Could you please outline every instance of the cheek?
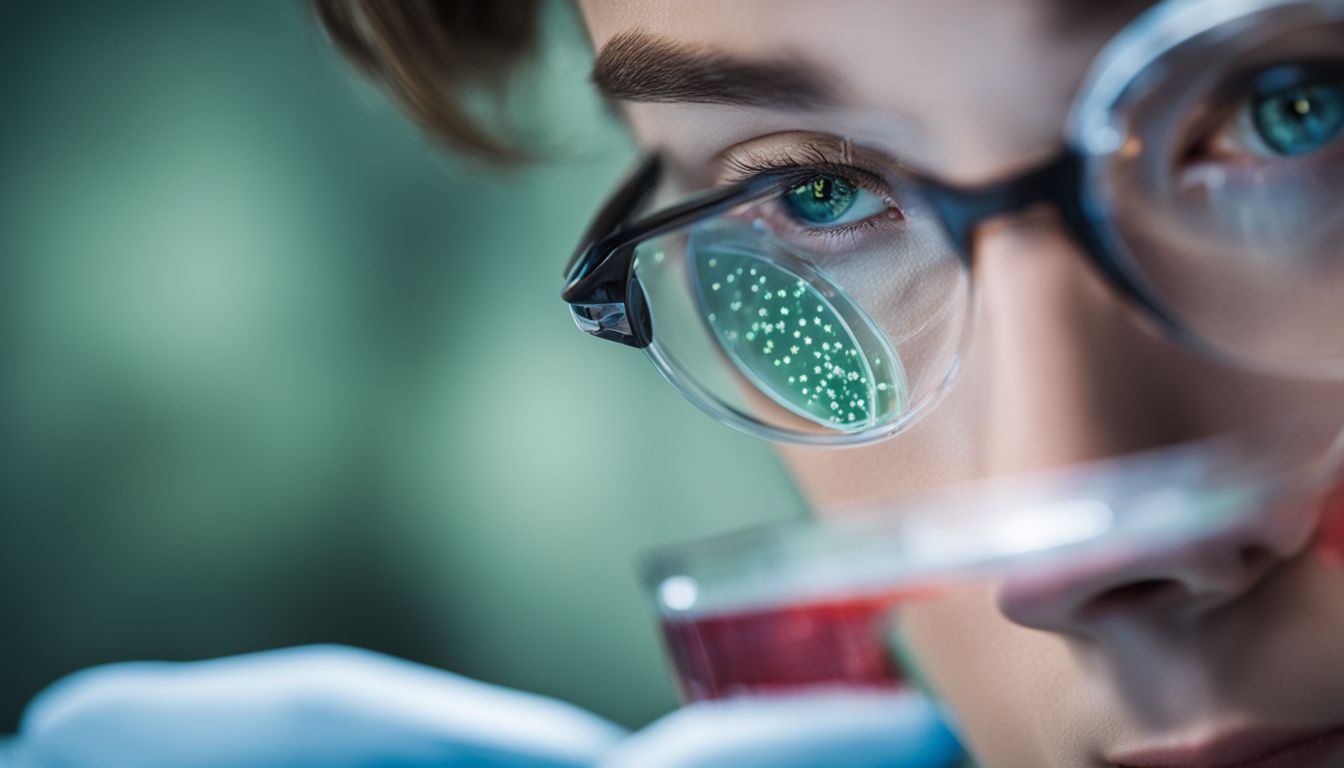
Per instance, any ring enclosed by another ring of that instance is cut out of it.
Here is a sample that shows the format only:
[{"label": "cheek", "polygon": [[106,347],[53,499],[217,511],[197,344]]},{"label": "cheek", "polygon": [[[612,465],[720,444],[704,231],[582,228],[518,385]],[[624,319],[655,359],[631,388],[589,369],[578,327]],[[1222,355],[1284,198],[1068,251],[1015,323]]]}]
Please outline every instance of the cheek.
[{"label": "cheek", "polygon": [[1062,639],[1010,623],[996,608],[992,586],[959,587],[935,599],[904,608],[900,616],[900,630],[910,666],[955,715],[962,737],[979,759],[993,758],[984,766],[1030,766],[1071,765],[1079,753],[1060,724],[1070,722],[1069,711],[1079,703],[1074,695],[1081,675]]},{"label": "cheek", "polygon": [[[818,515],[825,518],[852,501],[886,498],[896,500],[960,486],[986,476],[984,428],[989,421],[989,380],[982,356],[973,352],[965,359],[955,387],[929,413],[897,437],[873,445],[841,450],[780,446],[776,447]],[[983,327],[973,329],[973,337],[982,335]]]}]

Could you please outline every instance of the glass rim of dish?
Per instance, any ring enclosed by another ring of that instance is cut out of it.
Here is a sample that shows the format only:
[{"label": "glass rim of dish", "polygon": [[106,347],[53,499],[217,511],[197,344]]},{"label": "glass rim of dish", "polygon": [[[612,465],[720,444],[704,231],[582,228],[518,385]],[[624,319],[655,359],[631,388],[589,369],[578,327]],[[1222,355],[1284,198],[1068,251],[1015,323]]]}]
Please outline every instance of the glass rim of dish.
[{"label": "glass rim of dish", "polygon": [[1176,549],[1232,529],[1278,504],[1316,500],[1340,481],[1344,462],[1344,413],[1307,408],[1258,427],[1036,473],[974,481],[941,492],[857,501],[822,509],[818,515],[763,524],[704,539],[657,548],[640,558],[642,577],[660,617],[687,619],[815,601],[883,594],[931,592],[957,583],[997,579],[1105,556]]}]

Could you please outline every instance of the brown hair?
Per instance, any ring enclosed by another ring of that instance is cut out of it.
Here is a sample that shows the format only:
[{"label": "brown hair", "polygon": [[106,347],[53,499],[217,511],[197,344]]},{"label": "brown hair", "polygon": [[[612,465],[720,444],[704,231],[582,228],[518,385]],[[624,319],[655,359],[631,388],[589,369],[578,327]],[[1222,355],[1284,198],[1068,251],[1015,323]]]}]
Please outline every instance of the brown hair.
[{"label": "brown hair", "polygon": [[451,147],[496,161],[516,161],[526,157],[528,153],[471,107],[473,95],[488,95],[488,104],[500,109],[509,77],[537,48],[539,0],[309,0],[321,23],[338,49],[393,96],[424,128]]}]

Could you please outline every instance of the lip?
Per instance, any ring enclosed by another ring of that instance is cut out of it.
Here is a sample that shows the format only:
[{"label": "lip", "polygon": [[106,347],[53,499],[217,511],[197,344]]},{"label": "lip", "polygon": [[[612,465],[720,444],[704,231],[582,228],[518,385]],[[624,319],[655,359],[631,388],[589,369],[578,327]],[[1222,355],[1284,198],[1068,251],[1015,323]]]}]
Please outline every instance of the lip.
[{"label": "lip", "polygon": [[1344,724],[1320,729],[1243,728],[1222,733],[1211,738],[1116,753],[1105,758],[1109,768],[1325,768],[1326,762],[1344,746]]}]

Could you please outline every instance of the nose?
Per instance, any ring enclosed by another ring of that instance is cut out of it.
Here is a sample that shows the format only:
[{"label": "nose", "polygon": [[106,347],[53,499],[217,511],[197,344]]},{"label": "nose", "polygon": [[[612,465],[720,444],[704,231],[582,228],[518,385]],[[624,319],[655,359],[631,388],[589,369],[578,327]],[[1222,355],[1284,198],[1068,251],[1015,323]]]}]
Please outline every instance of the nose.
[{"label": "nose", "polygon": [[[979,428],[987,474],[1001,475],[1055,468],[1082,461],[1104,459],[1247,427],[1281,413],[1285,404],[1319,402],[1324,390],[1222,367],[1175,345],[1141,317],[1100,277],[1051,211],[1041,209],[989,223],[976,235],[975,266],[981,310],[983,424]],[[1148,622],[1196,616],[1244,596],[1307,545],[1319,515],[1315,508],[1262,510],[1234,527],[1194,542],[1170,543],[1149,551],[1108,555],[1084,564],[1003,584],[999,605],[1009,619],[1036,628],[1062,632],[1093,632],[1117,620],[1140,619]]]},{"label": "nose", "polygon": [[1048,570],[1006,579],[997,592],[998,607],[1007,618],[1024,626],[1062,634],[1097,637],[1126,627],[1169,628],[1186,626],[1242,598],[1288,562],[1305,552],[1313,539],[1320,518],[1321,502],[1301,498],[1265,506],[1224,530],[1187,541],[1161,543],[1146,550],[1104,554]]},{"label": "nose", "polygon": [[1091,268],[1088,257],[1063,230],[1052,211],[1040,208],[1015,217],[997,220],[982,227],[976,238],[974,263],[983,321],[980,331],[985,369],[983,441],[988,474],[999,475],[1050,469],[1079,461],[1100,459],[1197,437],[1212,430],[1210,411],[1218,390],[1201,386],[1211,379],[1203,365],[1166,341]]}]

